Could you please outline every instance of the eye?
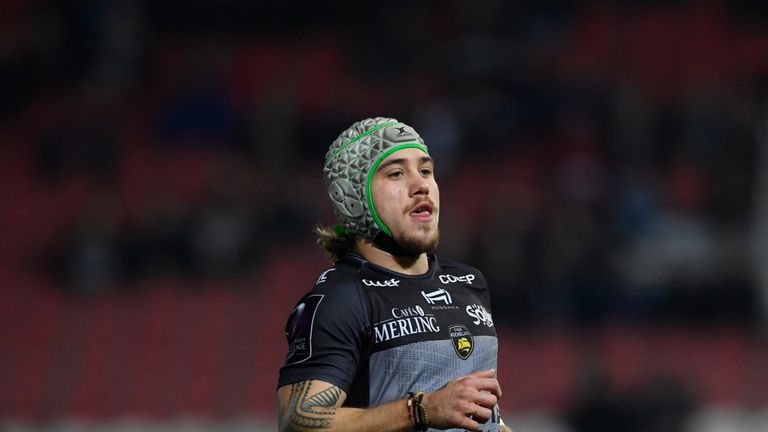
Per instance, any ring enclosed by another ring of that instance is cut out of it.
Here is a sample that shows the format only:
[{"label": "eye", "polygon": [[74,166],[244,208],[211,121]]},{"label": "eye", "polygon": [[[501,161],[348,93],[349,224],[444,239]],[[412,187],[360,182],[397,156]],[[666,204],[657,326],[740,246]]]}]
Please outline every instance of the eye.
[{"label": "eye", "polygon": [[432,175],[433,172],[431,168],[422,168],[420,171],[422,175],[426,177]]},{"label": "eye", "polygon": [[393,171],[387,174],[387,177],[391,179],[396,179],[402,177],[403,174],[402,171],[397,170],[399,171]]}]

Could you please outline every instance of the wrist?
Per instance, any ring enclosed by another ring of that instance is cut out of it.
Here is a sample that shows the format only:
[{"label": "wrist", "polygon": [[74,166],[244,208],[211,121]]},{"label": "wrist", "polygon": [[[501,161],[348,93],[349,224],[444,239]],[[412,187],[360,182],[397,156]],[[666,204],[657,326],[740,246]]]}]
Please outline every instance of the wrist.
[{"label": "wrist", "polygon": [[406,411],[408,416],[409,422],[411,426],[411,430],[416,430],[415,427],[415,422],[413,414],[413,399],[416,395],[412,392],[409,392],[406,397]]},{"label": "wrist", "polygon": [[423,403],[424,392],[409,392],[407,398],[406,404],[408,411],[410,421],[415,431],[420,432],[425,432],[428,428],[429,430],[430,422],[429,414]]}]

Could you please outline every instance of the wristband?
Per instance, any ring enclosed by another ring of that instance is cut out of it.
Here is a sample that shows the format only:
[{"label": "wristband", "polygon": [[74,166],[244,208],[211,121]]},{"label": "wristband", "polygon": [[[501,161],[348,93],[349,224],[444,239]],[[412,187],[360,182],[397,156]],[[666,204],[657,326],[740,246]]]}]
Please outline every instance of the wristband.
[{"label": "wristband", "polygon": [[428,414],[422,402],[424,392],[413,393],[409,391],[408,396],[407,405],[409,409],[409,417],[413,424],[416,431],[419,432],[425,432],[429,427],[430,423]]},{"label": "wristband", "polygon": [[410,423],[414,425],[414,429],[416,425],[413,413],[413,400],[415,396],[414,392],[409,392],[408,395],[406,403],[407,403],[407,410],[410,422]]}]

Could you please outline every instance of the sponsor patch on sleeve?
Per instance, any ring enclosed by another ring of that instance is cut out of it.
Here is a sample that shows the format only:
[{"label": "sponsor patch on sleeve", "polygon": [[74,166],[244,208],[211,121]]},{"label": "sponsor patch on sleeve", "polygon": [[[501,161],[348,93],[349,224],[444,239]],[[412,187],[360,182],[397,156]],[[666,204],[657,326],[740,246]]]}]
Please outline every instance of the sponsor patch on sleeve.
[{"label": "sponsor patch on sleeve", "polygon": [[314,294],[308,296],[294,309],[289,318],[285,330],[288,341],[288,352],[286,360],[286,364],[293,364],[305,361],[311,357],[312,353],[312,335],[315,315],[318,307],[324,295],[320,294]]}]

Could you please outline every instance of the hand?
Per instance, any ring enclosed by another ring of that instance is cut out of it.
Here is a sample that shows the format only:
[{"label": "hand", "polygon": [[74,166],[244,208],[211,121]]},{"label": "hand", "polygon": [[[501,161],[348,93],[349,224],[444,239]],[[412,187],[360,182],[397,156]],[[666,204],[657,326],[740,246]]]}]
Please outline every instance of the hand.
[{"label": "hand", "polygon": [[492,417],[493,409],[501,395],[501,389],[493,369],[488,369],[457,378],[436,391],[427,393],[423,397],[422,402],[429,417],[431,427],[439,429],[454,428],[461,428],[477,431],[480,423],[484,423]]}]

